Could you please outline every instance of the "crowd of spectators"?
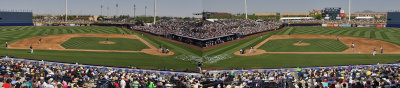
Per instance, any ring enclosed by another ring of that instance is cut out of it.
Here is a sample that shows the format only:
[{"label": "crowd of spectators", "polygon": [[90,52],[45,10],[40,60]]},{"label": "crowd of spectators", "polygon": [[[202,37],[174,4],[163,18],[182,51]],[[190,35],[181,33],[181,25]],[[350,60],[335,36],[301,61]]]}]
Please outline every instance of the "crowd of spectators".
[{"label": "crowd of spectators", "polygon": [[106,70],[101,68],[97,68],[74,65],[48,64],[42,61],[28,62],[13,60],[7,60],[3,59],[0,64],[0,85],[4,88],[76,88],[80,87],[87,88],[91,87],[108,88],[198,88],[202,87],[221,88],[256,88],[260,87],[301,88],[396,88],[400,87],[400,70],[399,65],[395,64],[373,65],[355,65],[331,67],[297,68],[285,69],[235,70],[224,70],[206,71],[203,73],[196,76],[194,75],[160,73],[152,72],[140,72],[126,71],[115,69]]},{"label": "crowd of spectators", "polygon": [[355,24],[371,24],[386,23],[387,20],[385,19],[356,19],[350,20],[350,22],[347,20],[322,20],[312,19],[308,19],[306,20],[282,20],[283,23],[293,23],[291,24],[296,23],[313,23],[328,24],[348,24],[346,23]]},{"label": "crowd of spectators", "polygon": [[98,21],[92,20],[77,19],[73,19],[65,21],[64,19],[33,19],[33,22],[38,23],[84,23],[88,24],[89,23],[97,23],[112,24],[132,24],[136,22],[137,21],[131,20],[96,20]]},{"label": "crowd of spectators", "polygon": [[157,21],[155,25],[149,26],[136,26],[132,27],[132,29],[144,31],[149,32],[155,34],[162,35],[173,34],[178,36],[189,37],[195,39],[210,39],[222,37],[230,35],[238,34],[243,35],[247,35],[260,32],[277,29],[282,25],[277,21],[273,22],[258,22],[254,20],[229,19],[225,19],[227,20],[206,21],[202,22],[194,21],[172,20],[161,20]]},{"label": "crowd of spectators", "polygon": [[175,88],[177,87],[184,88],[192,86],[199,85],[199,80],[198,76],[194,76],[177,74],[165,73],[166,74],[156,73],[140,72],[126,71],[115,69],[94,68],[76,65],[68,65],[54,64],[50,65],[43,61],[27,62],[24,61],[8,60],[3,59],[0,63],[0,85],[4,88],[89,88],[93,87],[106,88],[157,88]]},{"label": "crowd of spectators", "polygon": [[385,65],[387,66],[379,65],[376,66],[350,66],[342,67],[320,68],[310,68],[304,69],[298,68],[294,71],[276,70],[272,70],[261,72],[250,72],[252,71],[244,72],[222,72],[206,73],[205,77],[212,80],[225,81],[217,86],[221,87],[225,87],[229,88],[234,86],[238,86],[241,88],[247,86],[255,87],[262,86],[288,88],[400,88],[400,75],[399,77],[400,68],[397,66],[393,66]]}]

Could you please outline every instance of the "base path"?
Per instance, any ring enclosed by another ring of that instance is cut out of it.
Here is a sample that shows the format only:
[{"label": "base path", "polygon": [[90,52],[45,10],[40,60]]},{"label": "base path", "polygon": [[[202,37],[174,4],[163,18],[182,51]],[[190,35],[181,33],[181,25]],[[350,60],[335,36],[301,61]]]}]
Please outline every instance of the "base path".
[{"label": "base path", "polygon": [[[111,34],[65,34],[61,35],[52,35],[36,37],[26,39],[18,41],[13,43],[8,46],[9,49],[30,49],[31,44],[34,49],[43,50],[52,50],[71,51],[85,51],[104,52],[141,52],[153,55],[157,55],[164,56],[173,55],[174,53],[175,52],[170,52],[166,54],[165,53],[161,53],[158,49],[143,39],[135,35],[112,34]],[[96,37],[115,38],[119,38],[136,39],[140,40],[142,42],[147,45],[151,49],[144,49],[140,51],[130,51],[110,50],[97,50],[77,49],[65,49],[65,48],[61,46],[61,44],[70,39],[74,37]],[[40,44],[39,45],[39,40],[41,40]]]},{"label": "base path", "polygon": [[[248,53],[249,49],[247,49],[245,54],[240,54],[240,52],[238,51],[234,53],[235,55],[242,56],[250,56],[268,53],[288,54],[371,54],[373,53],[373,49],[376,48],[377,52],[377,54],[380,54],[380,48],[383,47],[383,54],[400,54],[400,46],[399,46],[395,44],[384,41],[357,37],[342,36],[330,35],[289,35],[274,35],[254,46],[254,51],[256,52]],[[338,39],[342,42],[349,47],[347,50],[340,52],[269,52],[258,48],[270,40],[275,40],[278,39],[334,39]],[[353,52],[351,49],[351,45],[354,41],[355,47]]]}]

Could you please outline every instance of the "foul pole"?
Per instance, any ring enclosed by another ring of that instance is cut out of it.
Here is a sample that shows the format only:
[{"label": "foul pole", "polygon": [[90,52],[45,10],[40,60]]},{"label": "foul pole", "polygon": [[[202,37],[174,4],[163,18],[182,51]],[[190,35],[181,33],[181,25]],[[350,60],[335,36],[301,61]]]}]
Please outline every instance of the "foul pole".
[{"label": "foul pole", "polygon": [[348,23],[350,23],[351,19],[351,0],[349,0],[349,12],[348,19]]},{"label": "foul pole", "polygon": [[69,20],[67,19],[68,17],[68,0],[65,0],[65,21]]},{"label": "foul pole", "polygon": [[248,11],[247,4],[247,0],[245,0],[245,19],[248,19]]},{"label": "foul pole", "polygon": [[153,24],[157,23],[156,22],[156,15],[157,17],[156,12],[156,0],[154,0],[154,15],[153,20],[154,18]]}]

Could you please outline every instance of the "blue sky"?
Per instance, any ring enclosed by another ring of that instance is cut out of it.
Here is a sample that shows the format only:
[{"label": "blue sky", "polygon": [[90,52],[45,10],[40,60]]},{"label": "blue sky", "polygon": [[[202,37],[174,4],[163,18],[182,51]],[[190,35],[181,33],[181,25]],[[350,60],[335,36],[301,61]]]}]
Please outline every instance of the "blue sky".
[{"label": "blue sky", "polygon": [[[192,14],[203,11],[216,11],[221,12],[240,13],[244,13],[244,0],[157,0],[157,15],[162,16],[192,17]],[[133,15],[133,4],[137,5],[136,15],[144,15],[145,13],[144,7],[147,6],[147,15],[152,17],[153,13],[153,0],[69,0],[69,14],[87,15],[88,14],[97,15],[101,14],[101,10],[100,6],[104,5],[103,11],[102,15],[107,15],[126,14]],[[347,14],[348,4],[348,0],[248,0],[248,8],[250,14],[258,12],[307,12],[313,9],[322,9],[326,7],[341,7],[347,11],[345,11]],[[32,10],[36,14],[64,14],[65,0],[1,0],[0,6],[0,10]],[[352,0],[352,12],[365,10],[369,10],[381,12],[386,12],[392,10],[400,10],[400,5],[399,7],[400,0]],[[117,12],[116,4],[119,4],[118,13]],[[106,10],[108,6],[109,10]]]}]

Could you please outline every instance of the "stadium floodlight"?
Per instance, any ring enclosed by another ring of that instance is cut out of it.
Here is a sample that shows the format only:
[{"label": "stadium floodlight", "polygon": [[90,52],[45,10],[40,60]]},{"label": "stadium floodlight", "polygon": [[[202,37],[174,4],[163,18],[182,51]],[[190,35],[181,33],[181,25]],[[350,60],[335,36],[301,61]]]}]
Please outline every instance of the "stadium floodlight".
[{"label": "stadium floodlight", "polygon": [[248,11],[247,4],[247,0],[245,0],[245,19],[248,19]]},{"label": "stadium floodlight", "polygon": [[68,19],[68,0],[65,0],[65,21],[69,20]]},{"label": "stadium floodlight", "polygon": [[157,17],[156,12],[156,0],[154,0],[154,15],[153,20],[154,20],[153,24],[157,23],[156,22],[156,15]]}]

